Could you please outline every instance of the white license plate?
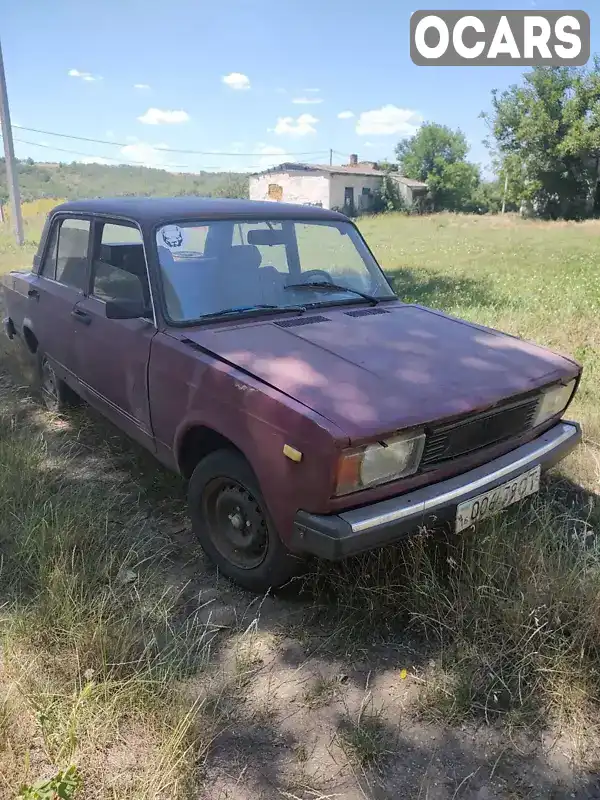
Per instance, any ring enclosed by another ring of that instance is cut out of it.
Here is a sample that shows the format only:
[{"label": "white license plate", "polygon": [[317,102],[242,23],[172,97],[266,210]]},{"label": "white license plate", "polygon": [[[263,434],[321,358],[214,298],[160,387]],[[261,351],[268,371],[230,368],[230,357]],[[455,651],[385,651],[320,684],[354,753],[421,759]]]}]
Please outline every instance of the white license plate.
[{"label": "white license plate", "polygon": [[541,467],[537,466],[531,470],[487,492],[473,498],[458,505],[456,517],[455,530],[458,533],[475,524],[479,521],[492,515],[532,494],[539,492]]}]

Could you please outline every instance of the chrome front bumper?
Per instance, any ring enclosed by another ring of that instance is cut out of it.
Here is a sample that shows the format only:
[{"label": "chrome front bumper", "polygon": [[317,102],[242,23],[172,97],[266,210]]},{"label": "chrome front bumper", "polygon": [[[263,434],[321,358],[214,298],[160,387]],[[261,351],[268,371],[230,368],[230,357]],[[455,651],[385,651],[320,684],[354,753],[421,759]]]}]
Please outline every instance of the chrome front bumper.
[{"label": "chrome front bumper", "polygon": [[562,459],[581,441],[581,428],[575,422],[560,422],[546,433],[506,454],[474,469],[451,478],[375,504],[334,515],[315,515],[300,511],[296,517],[295,532],[292,546],[297,550],[334,560],[397,541],[424,526],[428,527],[452,518],[459,504],[504,483],[538,465],[546,470]]}]

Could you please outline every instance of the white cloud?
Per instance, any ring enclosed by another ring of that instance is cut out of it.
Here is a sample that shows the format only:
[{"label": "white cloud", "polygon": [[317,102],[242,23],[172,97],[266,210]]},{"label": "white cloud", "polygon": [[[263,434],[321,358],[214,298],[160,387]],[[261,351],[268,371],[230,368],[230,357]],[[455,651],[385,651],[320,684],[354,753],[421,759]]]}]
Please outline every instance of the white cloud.
[{"label": "white cloud", "polygon": [[103,77],[99,76],[95,76],[88,72],[83,72],[76,69],[72,69],[68,71],[68,76],[78,78],[87,82],[101,81]]},{"label": "white cloud", "polygon": [[390,103],[378,109],[362,112],[356,124],[356,134],[361,135],[389,135],[396,134],[407,136],[414,134],[419,126],[423,121],[423,117],[416,111],[410,109],[398,108]]},{"label": "white cloud", "polygon": [[304,136],[306,135],[316,133],[316,129],[314,126],[319,120],[311,114],[302,114],[296,119],[290,116],[278,118],[274,131],[278,135]]},{"label": "white cloud", "polygon": [[299,97],[293,99],[292,102],[293,104],[306,105],[315,104],[319,104],[323,102],[323,98],[317,98]]},{"label": "white cloud", "polygon": [[110,139],[114,139],[115,137],[114,131],[111,129],[107,129],[109,130],[106,130],[105,136]]},{"label": "white cloud", "polygon": [[133,88],[139,90],[149,90],[151,87],[147,84],[141,83],[138,83],[134,84]]},{"label": "white cloud", "polygon": [[121,156],[122,154],[127,161],[137,162],[150,167],[164,166],[164,150],[168,149],[167,145],[163,143],[154,145],[141,141],[136,142],[125,146],[120,149]]},{"label": "white cloud", "polygon": [[250,89],[250,79],[244,74],[236,72],[232,72],[222,77],[222,82],[234,90],[245,90]]},{"label": "white cloud", "polygon": [[155,125],[160,124],[177,124],[189,121],[190,118],[186,111],[180,110],[163,110],[155,108],[149,108],[142,116],[138,117],[139,121],[145,124]]},{"label": "white cloud", "polygon": [[353,112],[348,110],[339,113],[337,116],[340,119],[349,119],[354,117],[355,116]]}]

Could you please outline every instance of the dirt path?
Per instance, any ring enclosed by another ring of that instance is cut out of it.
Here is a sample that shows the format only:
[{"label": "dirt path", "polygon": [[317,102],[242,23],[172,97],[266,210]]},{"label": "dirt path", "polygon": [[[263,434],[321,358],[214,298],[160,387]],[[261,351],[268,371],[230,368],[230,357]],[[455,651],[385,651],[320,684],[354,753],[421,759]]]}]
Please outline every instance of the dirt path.
[{"label": "dirt path", "polygon": [[[178,479],[166,474],[154,460],[86,409],[64,421],[31,409],[42,420],[50,452],[69,449],[76,478],[93,480],[111,472],[131,487],[132,497],[161,538],[170,541],[166,579],[179,592],[182,617],[195,615],[216,631],[214,664],[210,670],[189,678],[184,688],[191,701],[209,697],[222,724],[202,768],[200,800],[315,800],[329,798],[352,800],[404,798],[431,800],[467,800],[600,798],[600,780],[574,771],[574,745],[559,735],[531,739],[511,738],[499,727],[472,724],[452,727],[422,718],[418,699],[429,674],[430,653],[401,631],[375,630],[352,637],[335,628],[335,596],[327,603],[296,586],[275,597],[257,597],[237,589],[215,573],[192,538],[184,511],[184,487]],[[13,394],[16,385],[4,378],[1,390]],[[20,390],[21,403],[31,404]]]}]

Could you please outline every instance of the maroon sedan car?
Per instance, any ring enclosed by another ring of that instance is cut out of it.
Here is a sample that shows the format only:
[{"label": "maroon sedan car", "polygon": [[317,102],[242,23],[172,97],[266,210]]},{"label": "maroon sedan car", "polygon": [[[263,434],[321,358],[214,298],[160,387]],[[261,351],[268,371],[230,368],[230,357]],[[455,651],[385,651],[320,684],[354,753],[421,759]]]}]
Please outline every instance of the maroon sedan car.
[{"label": "maroon sedan car", "polygon": [[58,206],[49,216],[32,272],[11,274],[4,280],[7,336],[21,344],[35,365],[36,383],[53,411],[82,398],[189,481],[189,507],[194,529],[207,553],[224,573],[242,585],[260,591],[286,583],[308,554],[334,560],[398,540],[422,527],[446,520],[457,532],[539,490],[540,472],[565,456],[581,438],[579,425],[561,419],[579,383],[581,367],[570,359],[514,337],[400,300],[395,294],[355,225],[342,214],[313,207],[231,200],[126,198],[71,202]]}]

